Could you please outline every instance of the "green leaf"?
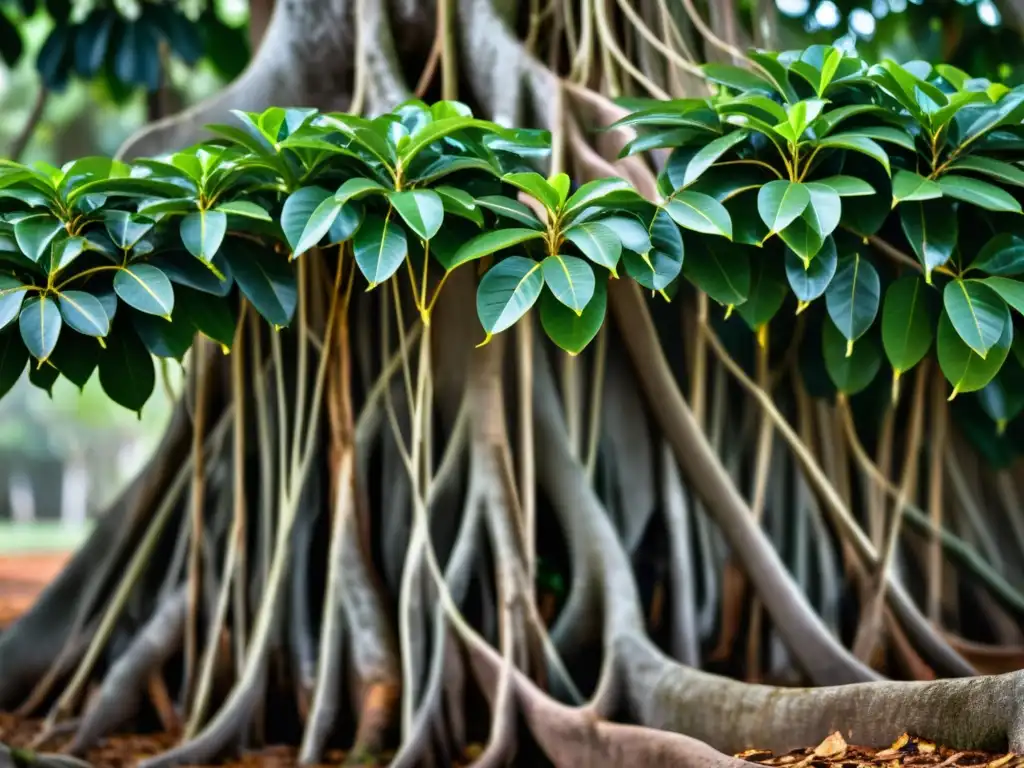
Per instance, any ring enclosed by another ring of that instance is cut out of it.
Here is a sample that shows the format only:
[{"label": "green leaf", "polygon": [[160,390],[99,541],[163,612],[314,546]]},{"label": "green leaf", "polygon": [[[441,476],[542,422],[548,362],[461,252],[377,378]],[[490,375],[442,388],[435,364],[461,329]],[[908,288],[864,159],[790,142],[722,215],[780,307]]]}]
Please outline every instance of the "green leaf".
[{"label": "green leaf", "polygon": [[786,250],[785,265],[788,282],[799,302],[808,303],[820,297],[829,286],[836,272],[838,261],[837,251],[833,238],[827,237],[814,258],[807,261],[791,249]]},{"label": "green leaf", "polygon": [[12,330],[0,333],[0,398],[7,394],[19,380],[29,360],[29,354],[19,335]]},{"label": "green leaf", "polygon": [[829,376],[839,391],[847,395],[853,395],[867,388],[875,378],[881,365],[881,355],[873,338],[865,338],[852,349],[848,345],[847,341],[831,322],[825,322],[822,334],[822,345],[825,364]]},{"label": "green leaf", "polygon": [[918,201],[935,199],[942,197],[943,191],[939,184],[916,173],[911,171],[901,169],[896,171],[893,180],[893,205],[906,201]]},{"label": "green leaf", "polygon": [[607,296],[606,277],[602,276],[596,280],[593,296],[581,314],[574,312],[557,299],[550,290],[543,291],[540,300],[540,322],[547,336],[559,347],[571,355],[579,355],[597,335],[605,319],[607,304]]},{"label": "green leaf", "polygon": [[149,263],[163,271],[173,283],[190,287],[208,294],[224,297],[230,292],[233,285],[230,268],[224,257],[224,250],[222,249],[211,265],[217,269],[219,276],[209,266],[193,258],[187,258],[181,251],[156,256],[149,260]]},{"label": "green leaf", "polygon": [[444,118],[425,124],[412,134],[409,141],[400,154],[401,165],[407,166],[414,157],[434,142],[455,132],[469,128],[476,128],[494,132],[498,127],[490,122],[469,117],[456,116]]},{"label": "green leaf", "polygon": [[0,274],[0,329],[4,328],[18,317],[25,299],[28,295],[27,287],[20,281],[7,275]]},{"label": "green leaf", "polygon": [[556,192],[558,196],[560,207],[565,205],[571,185],[571,181],[567,173],[561,172],[552,175],[547,180],[550,185]]},{"label": "green leaf", "polygon": [[[565,239],[574,244],[591,261],[610,270],[614,276],[621,254],[622,244],[615,230],[602,221],[588,221],[571,227],[563,233]],[[636,225],[641,229],[646,237],[646,231],[637,220]]]},{"label": "green leaf", "polygon": [[932,320],[926,300],[927,286],[918,276],[908,275],[897,280],[890,285],[885,295],[881,324],[882,340],[886,355],[897,377],[917,365],[930,349],[934,335]]},{"label": "green leaf", "polygon": [[808,182],[805,186],[811,197],[811,203],[802,215],[808,218],[809,222],[816,232],[823,237],[830,235],[838,226],[841,219],[842,209],[842,203],[840,195],[830,186],[816,182]]},{"label": "green leaf", "polygon": [[50,297],[31,297],[24,305],[19,317],[19,327],[22,339],[30,354],[41,362],[46,360],[52,352],[58,341],[62,326],[62,322],[58,306]]},{"label": "green leaf", "polygon": [[106,336],[110,329],[110,321],[103,306],[97,298],[91,294],[83,291],[70,290],[59,293],[58,298],[59,307],[65,323],[76,331],[85,335],[101,338]]},{"label": "green leaf", "polygon": [[101,346],[97,343],[84,342],[75,335],[63,333],[48,361],[49,364],[81,390],[87,383],[98,365]]},{"label": "green leaf", "polygon": [[718,303],[727,306],[739,305],[747,300],[751,281],[750,262],[746,248],[731,243],[709,238],[696,238],[696,244],[691,243],[683,268],[683,274],[688,280]]},{"label": "green leaf", "polygon": [[604,218],[600,220],[602,226],[611,229],[616,235],[624,248],[639,254],[647,253],[652,247],[650,235],[646,227],[635,217],[631,215],[621,215]]},{"label": "green leaf", "polygon": [[176,293],[176,309],[179,305],[184,311],[184,316],[195,330],[216,342],[226,350],[232,347],[235,335],[237,319],[232,309],[230,301],[225,299],[213,299],[185,286]]},{"label": "green leaf", "polygon": [[867,182],[857,177],[844,175],[837,175],[818,180],[816,183],[828,186],[837,192],[841,197],[856,196],[866,196],[875,194],[874,188]]},{"label": "green leaf", "polygon": [[451,186],[439,186],[434,190],[440,197],[445,212],[460,216],[473,222],[482,227],[484,223],[484,218],[472,195],[461,189]]},{"label": "green leaf", "polygon": [[391,204],[414,233],[422,240],[429,240],[434,237],[442,225],[444,216],[444,208],[442,200],[437,193],[432,190],[409,190],[389,193],[389,199]]},{"label": "green leaf", "polygon": [[229,215],[233,215],[265,221],[273,221],[268,212],[258,205],[249,201],[241,200],[236,200],[222,203],[216,206],[215,210]]},{"label": "green leaf", "polygon": [[541,228],[543,225],[529,207],[515,199],[499,195],[491,195],[477,198],[476,203],[480,206],[491,211],[499,216],[532,228]]},{"label": "green leaf", "polygon": [[167,318],[172,315],[174,303],[174,297],[172,285],[166,274],[158,268],[149,264],[140,263],[130,265],[117,271],[113,283],[114,290],[121,299],[139,311]]},{"label": "green leaf", "polygon": [[544,282],[560,302],[580,314],[593,297],[595,282],[593,270],[585,261],[576,257],[563,255],[555,255],[545,258],[541,263]]},{"label": "green leaf", "polygon": [[360,177],[355,177],[347,180],[341,185],[335,193],[334,197],[337,202],[343,204],[352,200],[356,200],[371,194],[387,195],[389,190],[374,180]]},{"label": "green leaf", "polygon": [[932,270],[945,264],[950,258],[956,245],[958,236],[957,219],[951,204],[945,200],[905,203],[899,207],[901,226],[906,237],[919,260],[925,268],[926,281],[930,283]]},{"label": "green leaf", "polygon": [[476,300],[477,314],[488,338],[509,328],[525,315],[538,299],[544,284],[544,279],[540,263],[521,256],[510,256],[497,263],[483,275],[478,286]]},{"label": "green leaf", "polygon": [[778,233],[783,242],[800,256],[806,265],[816,256],[824,243],[824,239],[820,231],[820,226],[812,208],[808,207],[791,223]]},{"label": "green leaf", "polygon": [[817,145],[824,148],[843,149],[862,153],[878,161],[884,168],[887,174],[891,172],[888,155],[874,140],[866,136],[853,133],[832,134],[817,141]]},{"label": "green leaf", "polygon": [[1019,122],[1024,115],[1024,93],[1018,92],[1012,92],[1005,95],[997,102],[990,107],[976,111],[979,115],[966,129],[962,136],[960,146],[968,145],[975,141],[988,132],[1001,125]]},{"label": "green leaf", "polygon": [[193,343],[195,331],[180,303],[175,310],[170,322],[152,315],[138,314],[132,318],[137,333],[150,353],[157,357],[182,360]]},{"label": "green leaf", "polygon": [[979,270],[989,275],[1015,275],[1024,273],[1024,238],[1010,233],[1001,233],[994,236],[984,245],[971,265],[969,269],[974,270]]},{"label": "green leaf", "polygon": [[52,391],[53,387],[60,375],[59,370],[49,361],[45,361],[44,363],[30,367],[28,378],[32,385],[46,392],[48,396],[52,398]]},{"label": "green leaf", "polygon": [[963,340],[983,359],[1001,336],[1004,324],[1009,321],[1009,309],[998,293],[982,282],[956,279],[948,283],[943,292],[943,302],[946,313],[954,327]]},{"label": "green leaf", "polygon": [[759,215],[771,233],[777,233],[783,229],[800,216],[810,203],[811,199],[810,193],[803,184],[782,180],[776,180],[764,185],[758,192],[757,202]]},{"label": "green leaf", "polygon": [[1018,186],[1024,186],[1024,170],[1004,161],[979,155],[970,155],[954,162],[949,166],[949,170],[958,170],[969,171],[987,175],[1000,181]]},{"label": "green leaf", "polygon": [[694,182],[724,154],[749,136],[749,131],[744,129],[736,129],[706,144],[692,157],[687,165],[683,180],[683,186],[688,186]]},{"label": "green leaf", "polygon": [[1007,303],[1024,316],[1024,282],[1003,277],[989,277],[981,281],[969,280],[968,284],[982,284],[992,289]]},{"label": "green leaf", "polygon": [[722,204],[710,196],[698,192],[683,191],[664,204],[665,210],[677,224],[687,229],[707,234],[720,235],[728,239],[732,239],[732,222],[729,213]]},{"label": "green leaf", "polygon": [[836,327],[850,344],[849,350],[852,350],[853,342],[859,338],[870,328],[878,312],[880,299],[880,282],[878,274],[872,264],[857,253],[840,259],[836,273],[825,295],[828,313]]},{"label": "green leaf", "polygon": [[59,272],[69,266],[82,252],[88,248],[88,242],[85,237],[75,236],[66,239],[62,242],[55,242],[53,246],[56,252],[51,259],[50,271],[55,273]]},{"label": "green leaf", "polygon": [[543,238],[545,233],[537,230],[517,228],[493,230],[481,233],[459,247],[450,258],[442,260],[441,254],[437,252],[438,259],[446,270],[450,271],[461,265],[524,242]]},{"label": "green leaf", "polygon": [[605,178],[594,180],[581,185],[566,202],[563,217],[569,220],[590,206],[603,206],[616,205],[640,199],[639,195],[626,180],[619,178]]},{"label": "green leaf", "polygon": [[405,233],[392,217],[385,218],[378,215],[368,215],[353,239],[353,244],[356,262],[372,288],[390,278],[402,264],[409,252]]},{"label": "green leaf", "polygon": [[295,274],[284,257],[267,248],[229,241],[225,245],[222,252],[242,293],[261,316],[274,326],[280,327],[289,325],[297,304],[297,288]]},{"label": "green leaf", "polygon": [[351,239],[362,225],[364,218],[364,208],[356,202],[342,205],[330,226],[327,232],[327,244],[331,245],[343,243]]},{"label": "green leaf", "polygon": [[623,260],[628,274],[642,286],[652,291],[662,291],[680,275],[684,259],[684,244],[678,227],[664,210],[658,209],[649,228],[651,248],[646,254],[636,254],[630,250],[623,251]]},{"label": "green leaf", "polygon": [[195,257],[207,262],[212,261],[223,241],[227,231],[227,215],[221,211],[201,210],[188,215],[181,221],[180,230],[182,241],[187,250]]},{"label": "green leaf", "polygon": [[952,174],[947,174],[939,178],[938,183],[945,195],[992,211],[1022,213],[1021,205],[1014,197],[1004,190],[990,183],[969,177]]},{"label": "green leaf", "polygon": [[530,195],[543,205],[552,214],[559,209],[562,201],[557,190],[537,172],[523,172],[521,173],[510,173],[502,177],[503,181],[512,185]]},{"label": "green leaf", "polygon": [[857,136],[866,138],[879,142],[891,143],[912,152],[915,150],[914,141],[912,137],[902,129],[886,126],[864,126],[856,128],[852,133]]},{"label": "green leaf", "polygon": [[[343,203],[336,200],[327,189],[317,186],[299,188],[286,199],[281,212],[281,228],[292,252],[297,256],[319,241],[328,230],[333,219],[330,212],[335,211],[336,204],[338,211]],[[304,235],[309,228],[311,237],[313,232],[319,230],[322,225],[323,229],[313,243],[299,251],[299,246],[304,243]],[[333,204],[323,205],[326,200],[331,200]],[[319,214],[311,227],[314,214]],[[352,179],[348,181],[366,181],[362,179]]]},{"label": "green leaf", "polygon": [[939,321],[936,344],[938,360],[944,375],[954,388],[950,399],[959,393],[971,392],[982,389],[996,376],[1008,355],[1013,339],[1013,324],[1009,320],[1005,322],[998,340],[989,350],[988,354],[982,358],[961,339],[947,313],[943,310]]},{"label": "green leaf", "polygon": [[101,353],[99,363],[99,381],[104,391],[111,400],[131,411],[139,413],[154,390],[156,381],[154,363],[149,351],[129,323],[120,323],[112,334],[105,350]]},{"label": "green leaf", "polygon": [[38,263],[41,257],[57,234],[63,230],[64,226],[62,222],[52,215],[46,214],[41,214],[24,217],[14,224],[14,234],[19,248],[33,263]]},{"label": "green leaf", "polygon": [[715,63],[703,65],[702,70],[708,80],[742,92],[749,91],[758,91],[770,94],[775,94],[779,93],[775,85],[764,78],[748,70],[732,65]]},{"label": "green leaf", "polygon": [[106,229],[111,239],[115,245],[123,250],[129,250],[151,230],[155,224],[154,220],[147,217],[119,210],[108,210],[105,214]]},{"label": "green leaf", "polygon": [[756,332],[773,318],[782,306],[788,294],[787,284],[781,275],[781,266],[776,259],[765,258],[763,256],[752,260],[751,281],[750,290],[746,302],[737,306],[736,310],[752,330]]}]

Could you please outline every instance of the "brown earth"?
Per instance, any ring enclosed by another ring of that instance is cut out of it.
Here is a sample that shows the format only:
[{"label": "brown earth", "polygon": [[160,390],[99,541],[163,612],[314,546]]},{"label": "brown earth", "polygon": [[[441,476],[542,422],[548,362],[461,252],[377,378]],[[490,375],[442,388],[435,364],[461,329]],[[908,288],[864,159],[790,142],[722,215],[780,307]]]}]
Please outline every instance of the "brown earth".
[{"label": "brown earth", "polygon": [[[760,750],[749,750],[736,756],[755,764],[777,768],[1024,768],[1024,755],[1004,754],[954,750],[906,735],[888,747],[874,748],[848,745],[838,731],[818,745],[780,755]],[[43,588],[60,570],[69,557],[66,553],[0,556],[0,630],[25,611]],[[133,768],[138,761],[168,748],[176,741],[170,734],[116,736],[106,740],[86,757],[97,768]],[[291,768],[297,765],[295,749],[288,747],[270,747],[259,752],[243,755],[239,761],[225,765],[220,768]],[[27,747],[39,733],[39,722],[18,721],[11,716],[0,713],[0,741],[14,747]],[[336,752],[325,755],[325,765],[340,765],[344,759],[344,753]],[[45,749],[58,751],[66,737],[57,737]],[[479,746],[473,745],[473,752],[479,752]]]}]

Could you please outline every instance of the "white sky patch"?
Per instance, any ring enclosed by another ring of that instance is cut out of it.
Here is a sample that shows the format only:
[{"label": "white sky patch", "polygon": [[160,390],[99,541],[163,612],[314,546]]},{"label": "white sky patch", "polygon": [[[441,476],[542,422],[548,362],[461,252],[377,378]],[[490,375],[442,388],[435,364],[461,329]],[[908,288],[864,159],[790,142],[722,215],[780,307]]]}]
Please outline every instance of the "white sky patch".
[{"label": "white sky patch", "polygon": [[828,29],[833,29],[839,24],[840,18],[840,13],[838,8],[832,0],[825,0],[819,4],[815,10],[814,18],[816,22],[821,28]]},{"label": "white sky patch", "polygon": [[850,12],[848,21],[850,29],[858,35],[865,38],[869,38],[874,34],[876,26],[876,21],[874,16],[868,11],[862,8],[856,8]]},{"label": "white sky patch", "polygon": [[808,12],[810,5],[810,0],[776,0],[778,10],[785,15],[792,17],[799,17],[804,15]]},{"label": "white sky patch", "polygon": [[993,0],[980,0],[976,7],[979,19],[984,24],[991,27],[995,27],[999,25],[1001,21],[1001,15]]}]

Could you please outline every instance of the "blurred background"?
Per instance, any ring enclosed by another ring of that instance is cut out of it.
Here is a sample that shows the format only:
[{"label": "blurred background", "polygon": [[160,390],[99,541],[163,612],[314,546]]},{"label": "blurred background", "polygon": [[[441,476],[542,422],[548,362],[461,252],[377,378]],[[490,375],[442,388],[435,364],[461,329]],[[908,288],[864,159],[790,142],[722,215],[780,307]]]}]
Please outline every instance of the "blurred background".
[{"label": "blurred background", "polygon": [[[112,154],[126,137],[144,123],[175,111],[220,89],[244,68],[250,56],[249,0],[0,0],[0,157],[59,165],[80,156]],[[0,400],[0,554],[72,549],[88,532],[90,521],[139,469],[156,445],[184,380],[180,364],[158,360],[163,383],[139,416],[107,401],[94,376],[81,392],[64,378],[55,385],[40,374],[25,377]],[[747,23],[774,6],[781,49],[798,48],[814,43],[834,43],[868,58],[921,59],[950,62],[971,74],[1016,85],[1024,81],[1022,42],[1024,0],[750,0],[744,12]],[[263,20],[270,2],[256,0],[253,18]]]}]

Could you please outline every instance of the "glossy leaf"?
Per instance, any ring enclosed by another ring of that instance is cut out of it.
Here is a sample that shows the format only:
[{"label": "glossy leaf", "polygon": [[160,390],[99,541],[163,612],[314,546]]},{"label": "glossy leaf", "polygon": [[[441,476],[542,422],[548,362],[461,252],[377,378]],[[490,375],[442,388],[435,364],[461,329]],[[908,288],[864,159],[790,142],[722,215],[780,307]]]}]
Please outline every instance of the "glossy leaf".
[{"label": "glossy leaf", "polygon": [[1008,321],[1004,325],[998,339],[983,358],[964,342],[954,327],[947,313],[942,311],[938,325],[936,343],[937,354],[941,370],[953,388],[953,395],[980,390],[986,386],[997,374],[1008,356],[1013,339],[1013,323]]},{"label": "glossy leaf", "polygon": [[986,286],[994,291],[1009,305],[1024,316],[1024,282],[1004,277],[990,277],[980,281],[969,280],[965,283]]},{"label": "glossy leaf", "polygon": [[210,262],[219,250],[227,231],[227,216],[224,212],[213,210],[195,211],[181,220],[180,233],[183,244],[192,255],[204,261]]},{"label": "glossy leaf", "polygon": [[261,316],[274,326],[280,327],[288,325],[296,309],[298,296],[295,273],[289,266],[284,256],[262,247],[254,247],[235,242],[227,242],[222,252],[242,293]]},{"label": "glossy leaf", "polygon": [[477,290],[476,301],[477,315],[488,336],[505,331],[523,317],[536,302],[544,285],[544,279],[540,263],[520,256],[510,256],[497,263],[482,276]]},{"label": "glossy leaf", "polygon": [[651,241],[651,249],[644,254],[636,254],[630,250],[623,251],[623,260],[627,273],[642,286],[652,291],[663,291],[680,275],[684,259],[684,244],[677,226],[664,210],[657,210],[649,229]]},{"label": "glossy leaf", "polygon": [[943,191],[941,186],[936,182],[911,171],[900,169],[893,175],[893,203],[928,200],[942,197]]},{"label": "glossy leaf", "polygon": [[691,244],[683,268],[683,274],[688,280],[718,303],[727,306],[739,305],[746,301],[749,293],[751,280],[750,259],[746,248],[718,239],[698,238],[695,244]]},{"label": "glossy leaf", "polygon": [[444,268],[450,271],[463,264],[503,250],[527,241],[540,239],[544,237],[544,233],[536,230],[517,228],[491,230],[480,234],[465,243],[454,252],[449,259],[441,260],[441,255],[437,254]]},{"label": "glossy leaf", "polygon": [[880,282],[878,274],[872,264],[858,253],[840,259],[836,272],[825,294],[828,313],[836,327],[846,340],[851,343],[863,336],[873,323],[878,312],[880,300]]},{"label": "glossy leaf", "polygon": [[883,148],[872,139],[867,136],[853,133],[843,133],[830,135],[817,141],[818,146],[825,148],[842,149],[862,153],[879,162],[889,174],[890,166],[888,155]]},{"label": "glossy leaf", "polygon": [[[616,270],[621,254],[622,244],[615,230],[602,221],[587,221],[569,228],[563,233],[566,240],[574,244],[591,261],[610,270],[612,274],[616,274]],[[637,226],[642,229],[642,225],[636,222]]]},{"label": "glossy leaf", "polygon": [[27,288],[22,282],[11,276],[0,274],[0,331],[18,317],[25,299],[29,294]]},{"label": "glossy leaf", "polygon": [[148,264],[133,264],[117,271],[113,283],[114,290],[123,301],[141,312],[169,318],[173,312],[174,298],[172,285],[166,274],[158,268]]},{"label": "glossy leaf", "polygon": [[83,291],[69,290],[61,292],[58,296],[59,307],[64,321],[69,327],[82,334],[101,338],[108,335],[110,328],[110,321],[100,301],[93,295]]},{"label": "glossy leaf", "polygon": [[952,174],[946,174],[939,178],[938,183],[945,195],[992,211],[1022,213],[1021,205],[1015,198],[1003,189],[988,182],[969,177]]},{"label": "glossy leaf", "polygon": [[979,281],[966,281],[958,279],[948,282],[943,292],[943,303],[947,316],[962,339],[980,356],[984,358],[990,349],[1000,338],[1004,324],[1009,321],[1009,309],[996,291]]},{"label": "glossy leaf", "polygon": [[927,286],[920,277],[909,275],[899,279],[890,285],[885,294],[881,324],[882,340],[886,355],[897,376],[913,368],[929,351],[934,338],[933,323],[926,299]]},{"label": "glossy leaf", "polygon": [[903,231],[914,252],[925,269],[926,279],[930,282],[931,272],[936,268],[945,264],[950,258],[956,245],[958,235],[957,220],[951,204],[945,200],[905,203],[898,208]]},{"label": "glossy leaf", "polygon": [[862,391],[870,385],[880,369],[882,358],[874,339],[867,337],[850,350],[845,336],[830,322],[825,321],[822,331],[822,349],[826,368],[830,378],[839,391],[847,395],[852,395]]},{"label": "glossy leaf", "polygon": [[683,191],[665,204],[665,210],[677,224],[692,231],[732,238],[732,222],[728,211],[721,203],[708,195],[691,191]]},{"label": "glossy leaf", "polygon": [[334,199],[339,203],[344,204],[352,200],[356,200],[371,194],[382,195],[386,195],[389,190],[375,180],[359,177],[355,177],[347,180],[338,188],[334,195]]},{"label": "glossy leaf", "polygon": [[579,355],[596,336],[604,322],[607,309],[607,277],[601,276],[596,280],[593,296],[581,314],[576,313],[556,298],[550,290],[543,291],[540,300],[539,313],[542,327],[549,338],[559,347],[571,355]]},{"label": "glossy leaf", "polygon": [[536,172],[523,172],[503,175],[502,180],[527,193],[543,205],[548,211],[553,212],[559,209],[562,201],[559,194],[546,179]]},{"label": "glossy leaf", "polygon": [[875,195],[875,189],[867,182],[855,176],[839,175],[819,179],[816,183],[828,186],[834,190],[842,197],[853,197]]},{"label": "glossy leaf", "polygon": [[14,233],[18,246],[24,255],[37,264],[57,234],[63,230],[64,226],[60,220],[50,214],[41,214],[24,217],[14,224]]},{"label": "glossy leaf", "polygon": [[600,221],[602,226],[611,229],[616,235],[624,248],[639,254],[645,253],[651,249],[652,245],[650,234],[645,226],[636,217],[629,215],[604,217]]},{"label": "glossy leaf", "polygon": [[1018,186],[1024,186],[1024,170],[1005,161],[980,155],[969,155],[949,165],[949,170],[969,171],[989,176],[1002,182]]},{"label": "glossy leaf", "polygon": [[758,192],[757,202],[759,215],[771,233],[776,233],[782,230],[800,216],[810,203],[811,199],[809,192],[803,184],[782,180],[777,180],[764,185]]},{"label": "glossy leaf", "polygon": [[773,318],[782,306],[788,294],[786,279],[781,275],[782,269],[777,260],[760,256],[752,260],[750,291],[746,302],[737,306],[736,310],[751,329],[756,332]]},{"label": "glossy leaf", "polygon": [[140,412],[154,390],[156,381],[154,362],[149,351],[129,323],[120,323],[112,334],[105,350],[101,353],[99,363],[99,381],[104,391],[111,400],[133,412]]},{"label": "glossy leaf", "polygon": [[683,180],[683,186],[689,186],[694,182],[723,155],[735,146],[745,140],[749,134],[749,130],[739,129],[730,132],[706,144],[692,157],[687,165]]},{"label": "glossy leaf", "polygon": [[390,278],[400,268],[408,253],[408,246],[405,232],[397,222],[395,216],[383,217],[376,215],[368,215],[353,238],[353,245],[356,263],[372,288]]},{"label": "glossy leaf", "polygon": [[836,273],[838,262],[837,250],[833,238],[827,237],[814,258],[806,262],[803,258],[791,249],[786,249],[785,264],[787,279],[792,290],[798,301],[808,303],[823,295]]},{"label": "glossy leaf", "polygon": [[580,186],[566,201],[563,216],[570,220],[589,207],[615,205],[640,199],[639,195],[625,179],[617,178],[606,178],[590,181]]},{"label": "glossy leaf", "polygon": [[577,313],[581,313],[593,296],[595,283],[593,269],[583,260],[572,256],[562,255],[554,255],[546,258],[541,263],[545,283],[558,300]]},{"label": "glossy leaf", "polygon": [[272,221],[272,218],[267,211],[257,204],[244,200],[237,200],[222,203],[216,206],[215,210],[230,215],[234,215],[264,221]]},{"label": "glossy leaf", "polygon": [[1015,275],[1024,273],[1024,238],[1010,233],[1001,233],[993,236],[982,248],[970,266],[970,270],[978,270],[990,275],[1004,276]]},{"label": "glossy leaf", "polygon": [[433,238],[442,225],[444,217],[444,205],[439,195],[432,190],[408,190],[410,191],[393,192],[388,195],[391,204],[413,232],[422,240],[429,240]]},{"label": "glossy leaf", "polygon": [[499,195],[482,196],[476,199],[478,205],[506,219],[525,226],[538,229],[542,227],[542,223],[528,206],[515,199]]},{"label": "glossy leaf", "polygon": [[154,226],[154,220],[140,215],[118,210],[111,210],[106,212],[105,219],[106,230],[114,244],[123,250],[128,250],[135,246]]},{"label": "glossy leaf", "polygon": [[48,297],[31,297],[24,305],[19,317],[19,328],[22,339],[29,353],[39,361],[45,361],[53,351],[59,338],[63,324],[57,303]]}]

